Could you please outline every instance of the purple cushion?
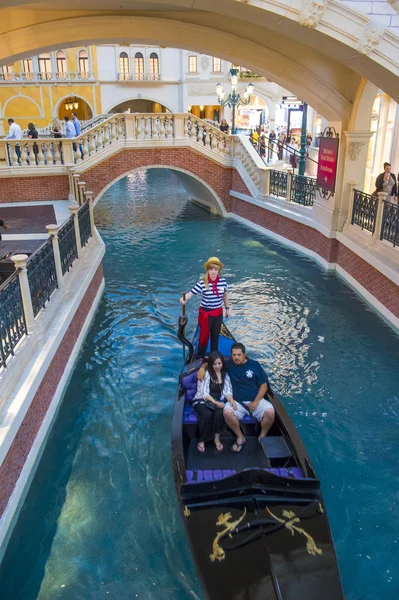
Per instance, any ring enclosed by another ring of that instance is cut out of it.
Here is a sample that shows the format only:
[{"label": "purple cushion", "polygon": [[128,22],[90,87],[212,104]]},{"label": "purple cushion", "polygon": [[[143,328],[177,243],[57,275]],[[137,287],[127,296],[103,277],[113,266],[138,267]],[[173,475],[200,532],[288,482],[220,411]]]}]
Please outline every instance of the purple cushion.
[{"label": "purple cushion", "polygon": [[185,376],[182,380],[182,386],[185,390],[185,400],[191,403],[197,391],[197,370]]}]

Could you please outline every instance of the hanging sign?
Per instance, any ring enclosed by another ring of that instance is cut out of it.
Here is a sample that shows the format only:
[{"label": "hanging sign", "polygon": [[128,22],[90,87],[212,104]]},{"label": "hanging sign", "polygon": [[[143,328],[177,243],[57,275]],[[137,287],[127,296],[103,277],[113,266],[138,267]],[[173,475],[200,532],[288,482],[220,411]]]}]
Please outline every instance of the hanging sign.
[{"label": "hanging sign", "polygon": [[334,194],[335,190],[338,157],[339,137],[322,137],[320,140],[318,161],[317,180],[317,185],[321,188]]}]

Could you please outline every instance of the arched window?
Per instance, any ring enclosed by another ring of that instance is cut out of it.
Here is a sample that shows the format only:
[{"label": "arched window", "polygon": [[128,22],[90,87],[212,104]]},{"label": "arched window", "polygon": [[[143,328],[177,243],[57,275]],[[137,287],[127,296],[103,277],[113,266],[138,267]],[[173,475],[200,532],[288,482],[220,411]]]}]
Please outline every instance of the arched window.
[{"label": "arched window", "polygon": [[56,55],[57,73],[57,79],[61,80],[65,80],[67,78],[67,74],[66,57],[64,52],[62,51],[57,51]]},{"label": "arched window", "polygon": [[33,80],[34,76],[33,71],[33,65],[32,60],[33,59],[29,58],[23,60],[23,79],[29,81]]},{"label": "arched window", "polygon": [[39,55],[39,60],[38,58],[39,66],[39,71],[38,75],[39,79],[44,80],[50,80],[52,75],[51,72],[51,58],[49,53],[44,53]]},{"label": "arched window", "polygon": [[129,78],[129,61],[128,54],[125,52],[121,52],[119,56],[119,79],[122,80],[128,80]]},{"label": "arched window", "polygon": [[213,57],[213,72],[217,72],[220,73],[221,71],[221,59],[216,57]]},{"label": "arched window", "polygon": [[11,81],[12,77],[12,66],[10,65],[6,65],[2,66],[1,80],[6,81]]},{"label": "arched window", "polygon": [[89,79],[90,75],[89,70],[89,62],[88,55],[86,50],[80,50],[79,53],[78,57],[79,73],[79,78],[82,79]]},{"label": "arched window", "polygon": [[158,80],[159,78],[159,62],[158,55],[154,52],[150,54],[149,64],[150,66],[150,79],[153,80]]},{"label": "arched window", "polygon": [[135,64],[135,76],[136,80],[144,80],[144,61],[143,54],[139,52],[135,54],[135,60],[134,58]]}]

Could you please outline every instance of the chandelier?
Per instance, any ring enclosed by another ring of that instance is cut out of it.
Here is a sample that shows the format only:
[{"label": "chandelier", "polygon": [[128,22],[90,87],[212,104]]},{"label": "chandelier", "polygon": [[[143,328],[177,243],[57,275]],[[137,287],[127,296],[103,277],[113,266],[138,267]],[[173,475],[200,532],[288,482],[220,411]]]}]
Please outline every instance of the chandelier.
[{"label": "chandelier", "polygon": [[65,106],[65,110],[69,110],[78,109],[79,105],[79,102],[76,96],[73,98],[67,98],[64,105]]}]

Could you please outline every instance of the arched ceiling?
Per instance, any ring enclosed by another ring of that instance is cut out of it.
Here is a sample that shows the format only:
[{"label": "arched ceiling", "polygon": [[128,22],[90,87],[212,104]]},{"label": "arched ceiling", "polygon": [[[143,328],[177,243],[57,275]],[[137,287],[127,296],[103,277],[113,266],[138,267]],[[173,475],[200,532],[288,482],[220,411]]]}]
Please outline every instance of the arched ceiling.
[{"label": "arched ceiling", "polygon": [[327,10],[325,19],[317,29],[309,29],[298,24],[298,16],[303,0],[291,0],[283,5],[277,0],[252,0],[241,2],[237,0],[138,0],[122,0],[115,5],[115,0],[86,0],[83,12],[80,0],[68,0],[68,11],[60,0],[37,3],[20,0],[0,0],[0,65],[41,51],[84,44],[116,43],[123,44],[135,43],[183,48],[219,57],[247,66],[295,93],[330,120],[348,120],[362,76],[369,79],[399,101],[399,89],[396,76],[392,74],[395,64],[379,57],[378,61],[357,51],[358,38],[367,19],[350,11],[341,3],[331,0],[329,4],[343,13],[339,15],[342,22],[338,26],[336,15]]}]

